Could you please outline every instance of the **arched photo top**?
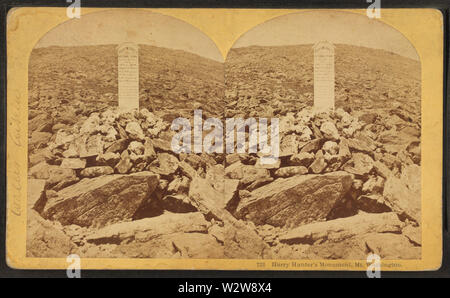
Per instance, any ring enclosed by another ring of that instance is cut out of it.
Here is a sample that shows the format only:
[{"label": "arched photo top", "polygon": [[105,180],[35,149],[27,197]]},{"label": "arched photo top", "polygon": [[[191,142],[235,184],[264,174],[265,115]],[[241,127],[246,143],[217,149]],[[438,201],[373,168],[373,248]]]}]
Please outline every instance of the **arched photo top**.
[{"label": "arched photo top", "polygon": [[[227,56],[225,64],[227,102],[242,101],[251,101],[239,105],[251,107],[244,111],[249,113],[258,108],[258,114],[271,115],[279,111],[279,106],[284,105],[283,111],[297,112],[309,107],[329,109],[337,108],[352,109],[358,111],[399,106],[408,106],[414,113],[414,119],[420,119],[421,95],[421,67],[419,55],[413,45],[401,32],[379,20],[369,18],[365,15],[347,11],[318,10],[314,11],[297,12],[274,18],[254,27],[241,36],[234,44]],[[252,93],[247,90],[259,90]],[[272,108],[266,107],[269,102]]]},{"label": "arched photo top", "polygon": [[256,26],[244,34],[234,43],[233,48],[239,48],[251,46],[282,46],[306,44],[313,44],[325,40],[334,44],[344,44],[383,50],[397,54],[418,61],[419,57],[417,51],[408,39],[400,32],[391,26],[377,19],[371,19],[366,16],[352,12],[336,11],[327,10],[325,11],[319,11],[297,12],[275,18]]},{"label": "arched photo top", "polygon": [[113,106],[117,106],[120,98],[128,98],[119,94],[119,55],[126,49],[137,53],[137,69],[138,90],[133,91],[133,100],[138,96],[139,107],[168,114],[176,118],[176,112],[193,109],[193,105],[201,105],[211,113],[219,111],[216,106],[223,100],[224,81],[223,66],[224,59],[216,44],[202,31],[190,24],[174,17],[144,10],[121,8],[89,13],[78,19],[69,20],[55,27],[44,35],[35,46],[30,56],[28,70],[29,102],[32,106],[36,101],[41,105],[57,106],[61,102],[69,100],[75,106],[80,101],[93,106],[86,113],[100,109],[99,102]]},{"label": "arched photo top", "polygon": [[95,12],[84,15],[79,19],[75,19],[69,20],[59,25],[48,32],[43,36],[35,46],[35,48],[39,48],[53,46],[80,46],[99,45],[120,44],[127,42],[149,45],[177,50],[181,50],[223,63],[223,58],[215,43],[204,33],[192,25],[185,22],[174,17],[148,11],[142,11],[135,9],[113,9],[108,11]]}]

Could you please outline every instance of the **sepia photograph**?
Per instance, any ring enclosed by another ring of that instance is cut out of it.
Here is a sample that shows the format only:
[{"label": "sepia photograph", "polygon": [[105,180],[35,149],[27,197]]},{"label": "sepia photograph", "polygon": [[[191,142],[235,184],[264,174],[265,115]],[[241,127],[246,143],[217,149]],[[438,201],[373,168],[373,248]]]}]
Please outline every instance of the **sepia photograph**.
[{"label": "sepia photograph", "polygon": [[32,49],[28,64],[28,163],[26,256],[36,258],[64,258],[72,254],[85,258],[150,258],[316,260],[365,260],[370,253],[388,260],[422,259],[421,154],[421,61],[415,47],[401,32],[381,21],[351,12],[337,11],[315,11],[292,13],[270,19],[252,28],[239,37],[225,57],[210,37],[192,25],[171,16],[133,9],[115,9],[87,14],[79,19],[68,20],[47,32]]}]

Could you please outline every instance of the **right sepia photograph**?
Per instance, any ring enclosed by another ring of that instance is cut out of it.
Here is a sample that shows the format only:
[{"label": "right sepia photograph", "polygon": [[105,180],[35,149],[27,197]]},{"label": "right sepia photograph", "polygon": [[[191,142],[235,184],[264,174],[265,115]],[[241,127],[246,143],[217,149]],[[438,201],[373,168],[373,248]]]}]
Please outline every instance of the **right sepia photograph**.
[{"label": "right sepia photograph", "polygon": [[[371,252],[385,259],[421,259],[421,68],[420,59],[413,45],[397,30],[381,21],[350,12],[314,11],[291,14],[275,18],[251,29],[237,40],[227,56],[225,66],[226,118],[278,117],[280,149],[278,162],[260,169],[253,159],[242,154],[238,160],[226,158],[225,168],[228,178],[240,178],[239,199],[233,214],[239,218],[254,224],[257,232],[270,247],[275,259],[365,259]],[[233,177],[239,168],[244,177]]]}]

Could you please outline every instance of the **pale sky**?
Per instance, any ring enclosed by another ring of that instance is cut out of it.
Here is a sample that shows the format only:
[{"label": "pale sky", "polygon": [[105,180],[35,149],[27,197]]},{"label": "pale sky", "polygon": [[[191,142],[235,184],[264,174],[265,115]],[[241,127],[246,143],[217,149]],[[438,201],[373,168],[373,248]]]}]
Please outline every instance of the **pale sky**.
[{"label": "pale sky", "polygon": [[239,38],[232,47],[244,47],[253,45],[270,46],[308,44],[313,44],[319,41],[324,40],[334,43],[346,44],[386,50],[412,59],[419,60],[418,54],[410,42],[397,30],[381,21],[374,19],[369,19],[367,16],[349,12],[329,11],[316,11],[312,12],[300,12],[278,17],[268,21],[253,28]]},{"label": "pale sky", "polygon": [[204,57],[223,62],[223,57],[213,41],[205,34],[193,26],[176,18],[146,11],[142,11],[130,9],[114,10],[83,15],[80,19],[72,19],[61,24],[48,32],[38,43],[35,47],[46,47],[54,45],[63,46],[73,46],[92,45],[119,44],[125,42],[131,42],[187,51]]}]

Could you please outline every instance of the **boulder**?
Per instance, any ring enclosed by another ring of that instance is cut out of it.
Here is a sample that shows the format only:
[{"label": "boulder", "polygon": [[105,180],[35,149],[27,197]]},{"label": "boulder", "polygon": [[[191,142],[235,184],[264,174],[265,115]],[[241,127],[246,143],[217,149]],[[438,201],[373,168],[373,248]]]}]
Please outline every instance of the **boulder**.
[{"label": "boulder", "polygon": [[195,169],[197,170],[200,167],[204,167],[205,165],[204,161],[203,160],[199,155],[193,154],[181,154],[184,155],[182,160],[186,162],[190,165]]},{"label": "boulder", "polygon": [[384,184],[384,180],[383,178],[379,176],[374,176],[376,177],[369,177],[369,179],[363,184],[362,191],[364,193],[372,193],[370,194],[379,193],[379,194],[383,193]]},{"label": "boulder", "polygon": [[375,161],[373,164],[373,166],[375,170],[376,173],[385,179],[386,179],[393,175],[392,174],[391,170],[383,163],[379,161]]},{"label": "boulder", "polygon": [[411,126],[407,126],[403,128],[399,131],[402,133],[413,136],[414,137],[420,137],[421,133],[420,129],[416,128],[418,127]]},{"label": "boulder", "polygon": [[340,136],[338,131],[334,123],[330,121],[328,121],[321,124],[320,130],[325,138],[331,140],[339,140]]},{"label": "boulder", "polygon": [[168,152],[172,152],[171,144],[171,140],[158,138],[156,139],[152,139],[152,141],[151,141],[155,149],[159,150],[157,151]]},{"label": "boulder", "polygon": [[190,200],[188,196],[183,194],[177,194],[173,195],[168,195],[161,199],[161,207],[165,210],[175,213],[183,213],[194,212],[198,210],[192,205]]},{"label": "boulder", "polygon": [[415,227],[411,225],[407,225],[407,226],[403,228],[402,233],[410,242],[417,246],[421,246],[422,244],[422,229],[419,227]]},{"label": "boulder", "polygon": [[279,169],[274,173],[275,177],[278,177],[285,178],[297,175],[303,175],[308,173],[308,169],[306,167],[302,166],[290,166],[288,167],[284,167]]},{"label": "boulder", "polygon": [[222,208],[228,208],[233,207],[235,198],[236,198],[237,194],[238,187],[240,182],[236,179],[231,179],[225,178],[224,174],[224,170],[222,165],[216,165],[209,168],[206,174],[206,178],[216,191],[218,191],[221,195],[219,199]]},{"label": "boulder", "polygon": [[69,237],[62,232],[59,225],[44,219],[34,210],[28,210],[27,228],[26,231],[27,232],[26,243],[26,253],[27,257],[40,258],[65,258],[71,254],[76,248],[75,244],[71,241]]},{"label": "boulder", "polygon": [[364,136],[363,134],[359,134],[356,138],[348,139],[347,141],[348,147],[352,149],[353,150],[362,152],[368,154],[372,154],[375,150],[377,148],[373,140],[368,137]]},{"label": "boulder", "polygon": [[300,226],[288,232],[280,237],[280,242],[291,244],[312,244],[321,241],[340,242],[356,236],[360,236],[371,233],[400,233],[403,224],[395,213],[391,212],[389,213],[372,214],[364,213],[349,217],[336,219],[328,221],[312,223]]},{"label": "boulder", "polygon": [[68,149],[64,151],[63,150],[62,156],[65,158],[75,158],[79,157],[79,148],[80,148],[77,143],[70,143]]},{"label": "boulder", "polygon": [[100,122],[100,118],[98,113],[92,113],[86,121],[84,121],[80,129],[80,134],[87,135],[93,134],[94,133],[98,131],[99,126]]},{"label": "boulder", "polygon": [[104,138],[105,141],[109,142],[113,142],[117,140],[117,135],[119,134],[116,129],[113,128],[115,127],[109,126],[108,125],[104,132],[107,135]]},{"label": "boulder", "polygon": [[225,176],[231,179],[236,179],[241,180],[242,185],[248,185],[254,182],[259,179],[264,178],[270,178],[270,174],[269,170],[262,168],[258,168],[251,165],[245,165],[240,162],[237,162],[225,168]]},{"label": "boulder", "polygon": [[34,153],[29,152],[29,166],[31,167],[41,162],[49,162],[55,159],[55,157],[51,151],[47,146],[46,148],[44,148],[34,152]]},{"label": "boulder", "polygon": [[360,210],[370,213],[376,213],[391,212],[392,210],[388,203],[384,200],[383,196],[379,195],[361,195],[356,201],[356,207]]},{"label": "boulder", "polygon": [[45,147],[48,143],[52,135],[51,133],[45,132],[40,132],[36,131],[32,133],[31,137],[28,142],[28,145],[30,149],[40,148]]},{"label": "boulder", "polygon": [[177,177],[170,182],[167,188],[167,193],[173,194],[174,192],[175,194],[182,193],[187,193],[189,189],[189,182],[190,182],[188,178],[184,176],[180,177]]},{"label": "boulder", "polygon": [[339,144],[339,149],[338,156],[340,159],[340,160],[344,162],[351,158],[351,153],[349,148],[347,139],[342,138]]},{"label": "boulder", "polygon": [[73,158],[64,158],[60,166],[61,168],[74,169],[84,169],[86,166],[86,161],[85,159]]},{"label": "boulder", "polygon": [[400,177],[402,181],[404,181],[407,186],[410,190],[414,192],[419,193],[421,192],[421,167],[417,165],[413,164],[411,165],[405,166],[402,168],[402,172]]},{"label": "boulder", "polygon": [[53,121],[51,117],[46,113],[41,113],[32,119],[28,121],[28,130],[29,132],[40,131],[50,131],[52,126],[53,126]]},{"label": "boulder", "polygon": [[275,226],[285,226],[292,227],[311,222],[324,219],[333,208],[345,195],[350,189],[353,180],[353,176],[344,172],[334,172],[329,174],[319,175],[308,175],[296,176],[285,179],[280,178],[271,183],[254,190],[249,198],[243,198],[237,207],[236,214],[239,218],[250,220],[259,225],[268,224]]},{"label": "boulder", "polygon": [[390,233],[372,233],[372,234],[365,236],[364,240],[368,249],[372,252],[380,256],[381,259],[395,260],[398,259],[421,259],[421,247],[416,246],[409,241],[408,238],[402,235]]},{"label": "boulder", "polygon": [[52,146],[56,148],[59,147],[66,147],[67,145],[72,143],[75,139],[75,135],[69,131],[62,130],[57,132],[54,141],[54,145]]},{"label": "boulder", "polygon": [[115,141],[109,146],[105,152],[106,153],[111,153],[109,152],[115,153],[119,153],[119,154],[125,150],[127,148],[130,141],[127,139],[120,139],[116,141]]},{"label": "boulder", "polygon": [[53,165],[49,165],[45,162],[42,162],[29,169],[29,176],[38,179],[43,179],[47,180],[46,183],[48,188],[52,188],[61,183],[66,185],[68,181],[74,182],[78,181],[73,169],[66,169],[59,166]]},{"label": "boulder", "polygon": [[62,123],[57,123],[52,126],[52,131],[54,134],[61,130],[63,130],[67,128],[67,125]]},{"label": "boulder", "polygon": [[80,158],[91,157],[96,156],[103,153],[103,149],[104,145],[101,135],[92,135],[91,137],[78,139],[79,155]]},{"label": "boulder", "polygon": [[145,137],[142,129],[138,122],[132,122],[134,121],[130,122],[126,125],[125,131],[131,139],[138,140],[143,140]]},{"label": "boulder", "polygon": [[[246,190],[251,191],[262,186],[271,182],[275,179],[271,177],[265,177],[263,178],[259,178],[250,184],[246,187]],[[235,181],[240,181],[238,180],[237,180]]]},{"label": "boulder", "polygon": [[420,224],[421,222],[421,192],[409,188],[405,180],[406,179],[400,179],[391,175],[385,182],[383,194],[387,202],[391,205],[393,210],[401,216],[415,221]]},{"label": "boulder", "polygon": [[409,154],[410,154],[412,159],[416,164],[420,164],[421,160],[421,146],[420,142],[413,142],[409,144],[406,149]]},{"label": "boulder", "polygon": [[308,167],[314,160],[314,154],[312,153],[305,152],[301,152],[297,154],[291,156],[290,160],[290,164],[294,166],[303,166]]},{"label": "boulder", "polygon": [[100,176],[113,174],[114,172],[113,168],[112,168],[109,166],[95,166],[93,167],[89,167],[84,169],[80,172],[80,176],[83,177],[91,178]]},{"label": "boulder", "polygon": [[109,257],[113,256],[119,258],[156,258],[160,259],[181,258],[193,258],[206,259],[211,258],[220,259],[224,259],[224,247],[216,241],[214,237],[208,234],[202,233],[184,233],[180,232],[166,235],[162,235],[145,242],[133,241],[130,243],[123,243],[114,248],[111,253],[103,251],[98,251],[88,257]]},{"label": "boulder", "polygon": [[[280,168],[281,162],[281,161],[279,158],[275,159],[276,158],[268,159],[271,157],[265,157],[266,161],[264,163],[260,162],[262,161],[262,158],[258,158],[257,163],[256,161],[255,167],[259,168],[268,169],[276,169]],[[271,162],[266,162],[269,161]]]},{"label": "boulder", "polygon": [[41,162],[29,168],[28,172],[28,176],[33,178],[40,179],[49,179],[50,175],[50,173],[49,173],[51,169],[58,168],[58,166],[54,165],[50,165],[48,164],[44,161]]},{"label": "boulder", "polygon": [[111,167],[115,167],[116,164],[120,161],[121,157],[119,153],[110,152],[106,152],[106,153],[98,155],[96,158],[96,160],[97,164],[102,165],[106,165]]},{"label": "boulder", "polygon": [[141,155],[143,154],[145,149],[144,145],[140,142],[136,141],[133,141],[129,144],[128,149],[129,151],[136,154],[137,155]]},{"label": "boulder", "polygon": [[194,168],[193,169],[190,165],[183,161],[182,160],[179,164],[179,167],[183,175],[189,178],[190,179],[192,179],[197,176],[197,173]]},{"label": "boulder", "polygon": [[116,223],[96,230],[86,237],[86,241],[93,243],[120,243],[125,240],[135,240],[139,242],[145,242],[158,237],[165,235],[182,232],[185,233],[206,233],[208,229],[209,224],[201,213],[197,212],[187,213],[175,213],[168,212],[156,217],[146,218],[133,221]]},{"label": "boulder", "polygon": [[351,160],[350,160],[345,164],[343,166],[343,170],[349,173],[353,174],[357,177],[366,177],[374,167],[374,162],[372,158],[368,155],[363,153],[354,153]]},{"label": "boulder", "polygon": [[173,235],[173,239],[172,242],[174,247],[180,254],[180,258],[193,258],[204,259],[209,258],[216,259],[225,258],[224,254],[225,250],[224,246],[220,244],[213,236],[208,234],[194,233],[185,233]]},{"label": "boulder", "polygon": [[208,218],[213,218],[224,223],[224,249],[226,258],[271,258],[270,247],[259,237],[255,230],[243,222],[239,221],[226,210],[222,208],[220,203],[217,202],[217,198],[221,197],[221,193],[215,190],[207,180],[199,177],[197,177],[192,180],[189,193],[190,198],[199,211],[203,213]]},{"label": "boulder", "polygon": [[309,153],[318,151],[321,147],[325,140],[323,139],[314,139],[306,144],[300,149],[300,153],[304,152],[308,152]]},{"label": "boulder", "polygon": [[299,140],[305,142],[311,140],[311,135],[313,135],[313,132],[308,126],[304,125],[296,125],[293,129],[299,136]]},{"label": "boulder", "polygon": [[333,141],[326,141],[323,145],[322,150],[325,152],[329,153],[331,155],[336,155],[338,153],[339,147],[337,143]]},{"label": "boulder", "polygon": [[228,166],[236,162],[239,162],[240,160],[240,155],[237,153],[233,153],[231,154],[227,154],[225,157],[225,161],[227,166]]},{"label": "boulder", "polygon": [[312,245],[288,245],[295,247],[297,246],[306,247],[302,255],[298,257],[298,259],[321,260],[363,260],[367,259],[368,254],[367,247],[363,240],[359,239],[350,238],[339,242],[329,242],[319,243]]},{"label": "boulder", "polygon": [[402,131],[398,131],[394,129],[393,129],[382,132],[379,136],[378,141],[386,145],[401,145],[401,147],[406,147],[409,143],[413,142],[420,141],[418,137],[416,136],[411,135]]},{"label": "boulder", "polygon": [[320,174],[327,166],[324,155],[323,155],[322,151],[318,151],[315,156],[315,160],[314,161],[309,167],[309,171],[312,173],[316,174]]},{"label": "boulder", "polygon": [[147,160],[148,161],[152,161],[157,158],[157,156],[152,142],[150,139],[146,138],[144,145],[144,155]]},{"label": "boulder", "polygon": [[133,164],[130,158],[129,154],[127,150],[126,150],[122,152],[120,161],[116,164],[115,168],[116,172],[120,174],[124,174],[128,173],[131,169],[133,165]]},{"label": "boulder", "polygon": [[40,211],[41,211],[45,204],[45,187],[46,181],[43,179],[28,179],[27,190],[27,204],[28,210],[34,209],[39,212]]},{"label": "boulder", "polygon": [[153,172],[163,176],[169,176],[175,173],[179,166],[179,162],[177,158],[173,155],[168,153],[160,153],[157,155],[157,159],[159,163],[158,167],[157,165],[151,164],[148,169]]},{"label": "boulder", "polygon": [[366,124],[370,124],[375,123],[378,117],[378,114],[373,112],[368,112],[370,113],[365,113],[360,116],[359,115],[359,120],[365,123]]},{"label": "boulder", "polygon": [[297,136],[293,134],[291,134],[283,137],[280,143],[280,152],[279,156],[281,157],[288,156],[298,153],[298,149],[299,145],[297,140]]},{"label": "boulder", "polygon": [[48,184],[48,188],[50,188],[55,191],[57,191],[76,183],[81,179],[75,176],[69,176],[71,177],[66,177],[59,182],[54,185],[52,184]]},{"label": "boulder", "polygon": [[147,198],[155,189],[158,184],[158,176],[149,172],[142,172],[137,174],[125,175],[110,175],[102,176],[90,179],[84,179],[78,183],[59,191],[55,197],[49,198],[42,214],[45,218],[59,221],[64,225],[74,224],[87,227],[92,226],[102,226],[124,220],[131,219],[136,211]]}]

